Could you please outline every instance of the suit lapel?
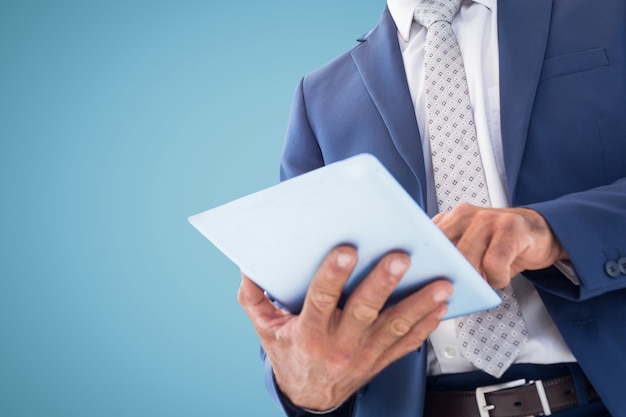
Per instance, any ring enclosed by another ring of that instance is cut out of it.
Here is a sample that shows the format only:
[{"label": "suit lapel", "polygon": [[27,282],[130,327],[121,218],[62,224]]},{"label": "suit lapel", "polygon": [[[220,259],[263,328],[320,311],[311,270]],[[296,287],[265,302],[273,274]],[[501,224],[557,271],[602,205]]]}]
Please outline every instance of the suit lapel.
[{"label": "suit lapel", "polygon": [[[514,196],[525,144],[532,108],[542,66],[547,42],[553,0],[498,0],[498,17],[500,76],[501,127],[508,186],[510,195]],[[422,185],[426,184],[420,138],[397,39],[397,29],[389,13],[386,9],[377,27],[363,38],[363,45],[353,51],[352,56],[365,85],[384,121],[397,150]]]},{"label": "suit lapel", "polygon": [[517,180],[522,159],[534,100],[546,49],[553,0],[498,0],[498,25],[500,74],[501,128],[508,187],[512,199],[515,194]]},{"label": "suit lapel", "polygon": [[352,52],[352,56],[366,88],[382,117],[398,152],[422,185],[422,199],[425,199],[425,176],[421,141],[407,82],[402,58],[397,39],[397,29],[389,12],[386,8],[377,27],[362,39],[363,44]]}]

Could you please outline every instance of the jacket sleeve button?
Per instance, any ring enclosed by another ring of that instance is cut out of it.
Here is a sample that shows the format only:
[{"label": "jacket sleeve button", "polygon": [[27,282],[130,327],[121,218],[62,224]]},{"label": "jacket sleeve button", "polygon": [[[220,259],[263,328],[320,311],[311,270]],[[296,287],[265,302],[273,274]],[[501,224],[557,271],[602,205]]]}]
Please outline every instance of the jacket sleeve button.
[{"label": "jacket sleeve button", "polygon": [[609,261],[605,263],[604,268],[605,266],[605,271],[610,277],[615,278],[619,276],[620,276],[621,272],[620,271],[620,266],[617,262],[613,261]]},{"label": "jacket sleeve button", "polygon": [[626,257],[621,257],[617,262],[619,266],[620,272],[624,275],[626,275]]}]

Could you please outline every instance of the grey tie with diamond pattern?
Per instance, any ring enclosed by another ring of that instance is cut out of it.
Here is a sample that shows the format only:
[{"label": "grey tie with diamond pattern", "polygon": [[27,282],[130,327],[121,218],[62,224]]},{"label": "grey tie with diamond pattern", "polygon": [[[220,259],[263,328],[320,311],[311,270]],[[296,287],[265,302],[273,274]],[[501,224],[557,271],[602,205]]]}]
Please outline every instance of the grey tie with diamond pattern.
[{"label": "grey tie with diamond pattern", "polygon": [[[451,25],[452,19],[460,8],[461,0],[419,0],[413,19],[427,28],[425,51],[425,76],[426,110],[438,207],[440,211],[446,211],[463,202],[485,207],[491,206],[479,151],[462,55]],[[519,354],[521,348],[527,341],[527,330],[512,288],[508,286],[502,290],[497,290],[504,301],[500,306],[486,312],[478,313],[456,319],[456,332],[463,356],[478,368],[499,378]]]}]

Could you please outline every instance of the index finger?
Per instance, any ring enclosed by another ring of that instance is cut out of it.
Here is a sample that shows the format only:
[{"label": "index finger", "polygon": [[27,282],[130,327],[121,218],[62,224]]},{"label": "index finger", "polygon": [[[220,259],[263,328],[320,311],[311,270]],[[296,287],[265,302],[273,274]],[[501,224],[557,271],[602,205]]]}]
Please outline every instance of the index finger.
[{"label": "index finger", "polygon": [[339,246],[329,253],[316,273],[308,289],[300,316],[306,322],[309,329],[326,329],[336,309],[344,287],[357,261],[357,254],[355,249],[349,246]]}]

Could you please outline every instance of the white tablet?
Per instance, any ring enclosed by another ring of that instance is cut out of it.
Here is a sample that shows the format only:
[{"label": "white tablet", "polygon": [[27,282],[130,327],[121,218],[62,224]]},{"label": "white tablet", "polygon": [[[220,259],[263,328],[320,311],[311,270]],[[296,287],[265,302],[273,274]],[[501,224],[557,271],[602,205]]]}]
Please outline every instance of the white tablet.
[{"label": "white tablet", "polygon": [[446,278],[454,284],[454,290],[445,319],[495,307],[500,303],[501,299],[375,157],[368,154],[362,154],[318,169],[189,218],[190,223],[195,227],[271,297],[288,310],[295,313],[301,310],[307,289],[316,271],[329,251],[339,244],[351,244],[358,249],[358,263],[344,290],[344,300],[383,255],[393,250],[406,251],[411,257],[411,266],[388,302],[394,303],[435,279]]}]

